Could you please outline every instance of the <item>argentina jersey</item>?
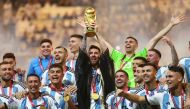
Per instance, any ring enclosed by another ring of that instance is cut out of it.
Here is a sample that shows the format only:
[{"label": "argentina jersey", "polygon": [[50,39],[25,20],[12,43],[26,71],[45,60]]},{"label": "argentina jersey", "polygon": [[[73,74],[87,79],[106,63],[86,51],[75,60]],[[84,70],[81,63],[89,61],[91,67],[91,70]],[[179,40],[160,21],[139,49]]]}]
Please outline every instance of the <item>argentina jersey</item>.
[{"label": "argentina jersey", "polygon": [[55,98],[50,97],[52,96],[47,95],[43,95],[36,99],[33,99],[33,100],[28,97],[28,96],[19,101],[18,105],[18,109],[59,109],[58,106],[58,105],[54,99]]},{"label": "argentina jersey", "polygon": [[[116,96],[115,91],[114,91],[109,94],[108,95],[106,99],[106,104],[108,109],[135,109],[135,108],[137,104],[133,102],[129,101],[129,100],[122,97]],[[131,93],[129,89],[128,93]]]},{"label": "argentina jersey", "polygon": [[17,82],[13,81],[12,84],[11,83],[9,87],[2,87],[2,85],[0,85],[0,94],[4,95],[11,96],[18,92],[25,91],[26,88],[23,83],[19,82]]},{"label": "argentina jersey", "polygon": [[166,71],[168,70],[168,66],[164,66],[160,67],[157,71],[156,78],[159,82],[161,79],[165,79],[166,77]]},{"label": "argentina jersey", "polygon": [[152,96],[146,96],[146,98],[147,102],[151,105],[160,105],[160,108],[163,109],[182,109],[182,105],[184,104],[186,96],[185,98],[185,94],[184,96],[171,96],[171,94],[167,91],[161,93],[160,92]]},{"label": "argentina jersey", "polygon": [[183,68],[185,72],[184,76],[185,82],[190,83],[190,57],[186,57],[181,59],[180,59],[179,63]]},{"label": "argentina jersey", "polygon": [[[168,90],[168,86],[166,85],[158,85],[158,88],[155,89],[150,91],[151,90],[146,90],[144,86],[142,86],[138,89],[136,90],[135,94],[142,96],[146,96],[145,95],[149,97],[150,97],[158,93],[159,92],[169,91]],[[137,109],[150,109],[152,107],[153,108],[154,107],[154,109],[159,108],[157,106],[150,106],[149,104],[145,103],[143,104],[139,104],[137,105]]]},{"label": "argentina jersey", "polygon": [[76,60],[69,60],[66,62],[66,66],[71,69],[68,69],[72,72],[76,71],[75,70]]},{"label": "argentina jersey", "polygon": [[[48,86],[46,86],[40,89],[41,94],[42,93],[46,93],[53,97],[58,104],[58,107],[62,109],[68,109],[69,107],[68,108],[68,103],[65,102],[63,97],[64,95],[64,91],[63,91],[59,93],[53,90]],[[78,105],[76,94],[77,93],[71,95],[71,101],[72,101],[74,105]]]},{"label": "argentina jersey", "polygon": [[69,71],[66,71],[63,78],[62,82],[65,86],[70,85],[76,85],[76,81],[74,73]]},{"label": "argentina jersey", "polygon": [[[94,69],[92,70],[93,72],[92,71],[93,78],[91,84],[91,102],[90,109],[104,109],[103,96],[103,80],[100,69]],[[99,95],[97,96],[99,96],[97,100],[92,97],[95,93]]]},{"label": "argentina jersey", "polygon": [[46,70],[42,75],[41,80],[42,86],[49,85],[50,84],[50,80],[48,76],[48,71],[50,70]]},{"label": "argentina jersey", "polygon": [[7,105],[12,103],[16,101],[12,98],[12,97],[0,94],[0,104],[3,103],[7,104]]}]

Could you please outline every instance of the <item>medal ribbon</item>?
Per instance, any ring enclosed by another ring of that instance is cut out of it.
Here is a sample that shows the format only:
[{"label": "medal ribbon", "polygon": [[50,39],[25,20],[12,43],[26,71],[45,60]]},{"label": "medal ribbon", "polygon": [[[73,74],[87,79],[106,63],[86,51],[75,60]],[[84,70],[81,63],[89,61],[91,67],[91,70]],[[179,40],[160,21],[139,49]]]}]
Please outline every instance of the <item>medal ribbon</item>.
[{"label": "medal ribbon", "polygon": [[58,92],[60,92],[64,91],[64,86],[63,85],[58,89],[54,86],[51,84],[48,86],[52,89],[51,90]]},{"label": "medal ribbon", "polygon": [[[13,85],[13,81],[11,81],[10,84],[9,92],[9,96],[12,96],[12,91]],[[5,95],[2,85],[0,83],[0,88],[2,92],[3,95]]]},{"label": "medal ribbon", "polygon": [[[39,56],[39,59],[38,59],[40,67],[43,72],[45,71],[42,65],[42,60]],[[48,63],[47,69],[49,69],[50,66],[52,62],[53,58],[51,55],[49,62]]]},{"label": "medal ribbon", "polygon": [[[118,102],[117,101],[117,97],[118,96],[114,95],[114,98],[112,102],[113,104],[115,99],[116,99],[116,103],[115,106],[110,106],[115,108],[113,108],[113,109],[117,108],[115,109],[118,109],[119,104],[125,99],[122,97],[120,98]],[[128,88],[126,89],[125,90],[125,91],[129,91],[131,89]],[[123,103],[122,104],[123,106]]]},{"label": "medal ribbon", "polygon": [[68,70],[66,66],[63,66],[63,73],[65,74],[67,70]]},{"label": "medal ribbon", "polygon": [[[146,95],[149,95],[147,86],[145,84]],[[159,88],[159,84],[157,84],[156,89],[157,92]]]},{"label": "medal ribbon", "polygon": [[69,66],[70,67],[70,71],[74,73],[75,69],[75,60],[74,59],[70,60],[68,67]]},{"label": "medal ribbon", "polygon": [[[181,109],[184,109],[184,91],[182,89],[181,94]],[[178,109],[177,105],[172,94],[171,93],[171,98],[175,108]],[[180,108],[180,107],[179,106],[179,108]]]},{"label": "medal ribbon", "polygon": [[43,104],[39,105],[37,105],[35,106],[35,105],[32,100],[33,99],[28,96],[28,98],[30,102],[30,105],[31,103],[32,107],[37,107],[42,105],[45,106],[46,106],[46,103],[44,98],[42,96],[43,102],[44,100]]},{"label": "medal ribbon", "polygon": [[125,59],[126,55],[124,55],[124,56],[121,60],[121,62],[120,69],[124,69],[123,68],[128,62],[130,60],[136,55],[134,54],[126,61],[123,60]]},{"label": "medal ribbon", "polygon": [[95,72],[98,70],[93,70],[93,74],[94,72],[92,81],[91,86],[92,92],[95,93],[97,92],[96,87],[96,80],[98,76],[99,75]]},{"label": "medal ribbon", "polygon": [[119,104],[123,101],[124,98],[122,96],[117,103],[117,99],[116,102],[116,106],[115,104],[116,109],[118,109]]}]

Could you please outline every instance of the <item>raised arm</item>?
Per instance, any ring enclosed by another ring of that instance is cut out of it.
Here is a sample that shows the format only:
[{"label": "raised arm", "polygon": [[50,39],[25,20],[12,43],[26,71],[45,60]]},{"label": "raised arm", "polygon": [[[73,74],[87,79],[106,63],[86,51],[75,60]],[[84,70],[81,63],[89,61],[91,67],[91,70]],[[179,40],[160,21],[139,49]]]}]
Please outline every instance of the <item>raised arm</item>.
[{"label": "raised arm", "polygon": [[87,23],[86,25],[83,18],[78,18],[77,21],[77,23],[83,27],[86,33],[86,29],[84,28],[89,27],[91,27],[96,29],[96,36],[97,40],[100,45],[102,50],[103,50],[103,53],[108,47],[110,54],[112,52],[113,48],[102,36],[98,34],[97,29],[97,27],[96,22],[95,22],[89,25]]},{"label": "raised arm", "polygon": [[178,61],[179,61],[178,57],[177,52],[171,40],[167,37],[163,37],[163,40],[168,44],[171,49],[172,61],[172,63],[170,64],[174,65],[178,65]]},{"label": "raised arm", "polygon": [[101,35],[97,34],[96,33],[96,37],[103,51],[104,51],[108,48],[110,55],[112,53],[113,47],[112,48],[111,44],[108,43]]},{"label": "raised arm", "polygon": [[165,35],[170,31],[172,27],[184,21],[184,16],[182,15],[180,15],[176,17],[172,17],[170,22],[167,27],[166,27],[163,29],[158,33],[150,40],[146,46],[146,47],[148,50],[154,48],[155,46],[161,38]]},{"label": "raised arm", "polygon": [[84,38],[83,38],[81,46],[80,45],[81,50],[85,52],[86,53],[87,52],[86,47],[87,49],[87,37],[85,35]]},{"label": "raised arm", "polygon": [[125,98],[129,100],[130,101],[138,103],[146,103],[146,101],[145,96],[141,96],[133,94],[128,93],[123,91],[124,90],[118,89],[117,88],[116,95],[117,95]]}]

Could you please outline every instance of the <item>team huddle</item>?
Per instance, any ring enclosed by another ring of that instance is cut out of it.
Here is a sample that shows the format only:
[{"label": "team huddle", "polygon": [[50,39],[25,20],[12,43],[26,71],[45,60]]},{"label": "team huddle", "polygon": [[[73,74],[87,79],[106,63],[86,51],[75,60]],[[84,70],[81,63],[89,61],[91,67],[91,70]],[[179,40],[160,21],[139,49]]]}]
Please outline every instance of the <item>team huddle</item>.
[{"label": "team huddle", "polygon": [[[40,43],[40,55],[32,59],[29,65],[28,73],[24,70],[16,67],[16,58],[13,53],[5,53],[3,56],[3,62],[0,63],[0,109],[185,109],[185,108],[189,109],[190,105],[190,84],[188,84],[190,80],[190,58],[183,58],[179,60],[174,46],[171,40],[166,35],[173,27],[185,20],[184,16],[180,15],[181,16],[172,17],[170,23],[162,30],[153,37],[141,51],[137,52],[138,44],[137,39],[132,36],[125,37],[125,54],[113,48],[101,35],[97,34],[93,37],[100,45],[87,45],[87,39],[88,37],[77,34],[70,35],[69,46],[69,52],[64,46],[57,46],[53,51],[53,42],[49,39],[43,39]],[[161,39],[165,41],[171,50],[172,60],[171,64],[166,66],[159,66],[159,61],[162,55],[161,55],[160,51],[154,48]]]}]

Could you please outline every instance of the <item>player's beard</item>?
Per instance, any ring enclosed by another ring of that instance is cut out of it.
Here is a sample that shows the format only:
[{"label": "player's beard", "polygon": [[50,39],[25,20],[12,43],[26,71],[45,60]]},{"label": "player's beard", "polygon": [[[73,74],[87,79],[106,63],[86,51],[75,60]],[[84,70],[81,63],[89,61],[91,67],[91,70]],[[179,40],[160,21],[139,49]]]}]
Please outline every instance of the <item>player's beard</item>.
[{"label": "player's beard", "polygon": [[2,77],[2,80],[6,82],[10,81],[11,79],[11,77],[7,78],[6,77]]}]

